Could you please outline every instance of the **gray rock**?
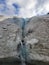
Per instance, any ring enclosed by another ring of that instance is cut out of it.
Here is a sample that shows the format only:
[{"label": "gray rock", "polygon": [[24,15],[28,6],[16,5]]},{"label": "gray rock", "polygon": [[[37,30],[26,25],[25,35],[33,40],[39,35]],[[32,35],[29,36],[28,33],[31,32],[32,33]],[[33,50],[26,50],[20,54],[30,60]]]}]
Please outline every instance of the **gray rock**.
[{"label": "gray rock", "polygon": [[[31,45],[28,46],[29,45],[27,45],[29,52],[30,59],[33,60],[35,60],[46,61],[44,62],[49,61],[49,16],[41,16],[39,17],[32,17],[29,22],[26,26],[26,34],[27,32],[25,39],[26,37],[26,42]],[[33,32],[30,33],[27,31],[31,30]]]},{"label": "gray rock", "polygon": [[30,39],[32,40],[28,40],[27,43],[28,44],[33,44],[31,45],[36,44],[40,41],[37,39]]},{"label": "gray rock", "polygon": [[[28,63],[30,60],[30,62],[34,60],[42,61],[47,62],[49,62],[49,17],[47,14],[47,16],[33,17],[29,19],[26,20],[30,21],[26,23],[25,28],[25,39],[23,40],[25,40],[28,53],[28,59],[29,57]],[[17,46],[19,43],[20,41],[21,43],[21,36],[22,38],[21,34],[22,36],[22,31],[21,27],[23,20],[22,18],[17,18],[16,16],[16,19],[13,19],[13,17],[9,18],[11,17],[6,17],[8,18],[4,17],[2,18],[4,19],[0,20],[0,58],[11,57],[11,56],[14,57],[18,57],[19,53],[17,51]]]},{"label": "gray rock", "polygon": [[[19,25],[16,23],[15,25],[13,18],[9,18],[9,19],[5,17],[5,19],[1,21],[0,22],[0,58],[3,58],[12,56],[16,56],[17,54],[17,50],[16,52],[17,48],[17,43],[18,45],[20,40],[21,34],[20,36],[21,32],[21,29]],[[13,19],[13,23],[12,21]],[[18,38],[19,36],[19,40]],[[17,19],[16,20],[17,22]],[[19,21],[18,20],[18,22],[19,22]]]}]

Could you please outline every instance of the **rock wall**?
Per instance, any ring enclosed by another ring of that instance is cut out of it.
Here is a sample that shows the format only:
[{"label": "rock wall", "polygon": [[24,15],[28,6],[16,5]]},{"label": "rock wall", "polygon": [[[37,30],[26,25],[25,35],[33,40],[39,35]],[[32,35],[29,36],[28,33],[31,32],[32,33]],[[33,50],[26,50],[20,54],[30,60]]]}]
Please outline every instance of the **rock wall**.
[{"label": "rock wall", "polygon": [[[17,52],[17,44],[20,42],[21,32],[20,26],[15,23],[13,19],[14,18],[6,18],[5,16],[5,19],[1,21],[0,22],[0,58],[8,57],[12,56],[16,56],[17,54],[16,50]],[[17,23],[17,20],[16,21]],[[19,22],[19,21],[18,20],[18,22]]]},{"label": "rock wall", "polygon": [[32,17],[29,22],[26,26],[26,36],[27,46],[29,50],[29,55],[32,60],[34,60],[32,59],[36,60],[49,61],[49,16],[42,16],[38,17]]},{"label": "rock wall", "polygon": [[[49,61],[49,17],[47,14],[47,16],[33,17],[29,19],[28,18],[28,23],[26,23],[25,28],[25,40],[28,52],[28,57],[30,62],[30,59],[32,61],[33,60],[48,61]],[[7,18],[6,19],[6,16],[4,20],[0,20],[0,58],[9,57],[14,56],[14,57],[18,56],[17,49],[17,43],[18,45],[21,40],[21,36],[22,30],[20,26],[20,24],[21,24],[23,20],[16,17],[16,18],[13,17],[9,18],[11,17]]]}]

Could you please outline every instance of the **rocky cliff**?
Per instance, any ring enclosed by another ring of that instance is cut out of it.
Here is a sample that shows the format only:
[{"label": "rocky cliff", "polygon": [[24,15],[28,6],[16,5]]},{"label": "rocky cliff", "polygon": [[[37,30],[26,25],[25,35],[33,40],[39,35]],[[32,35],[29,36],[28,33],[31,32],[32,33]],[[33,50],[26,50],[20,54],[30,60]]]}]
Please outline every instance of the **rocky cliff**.
[{"label": "rocky cliff", "polygon": [[17,51],[16,53],[17,49],[17,44],[20,42],[21,38],[20,40],[21,34],[21,29],[19,24],[21,23],[19,22],[22,22],[20,18],[18,18],[20,19],[16,18],[16,23],[15,21],[15,17],[6,17],[4,16],[0,18],[1,19],[0,22],[0,58],[8,57],[17,55]]},{"label": "rocky cliff", "polygon": [[[24,39],[26,43],[26,45],[27,49],[26,47],[28,54],[28,60],[29,58],[28,62],[30,62],[30,63],[37,60],[37,61],[48,62],[49,62],[49,15],[47,15],[43,16],[33,17],[29,19],[24,20],[26,21],[25,30],[25,39]],[[21,39],[22,35],[21,37],[22,31],[21,27],[23,20],[23,18],[13,17],[15,16],[12,17],[0,16],[0,58],[4,58],[13,57],[19,58],[18,55],[19,55],[17,51],[17,46],[19,43],[20,41],[21,43]],[[46,65],[48,65],[47,63]]]},{"label": "rocky cliff", "polygon": [[[45,61],[49,61],[49,15],[46,16],[34,17],[31,18],[29,22],[26,26],[26,33],[27,31],[26,38],[28,47],[31,47],[29,48],[31,60],[32,59]],[[28,44],[29,44],[29,45],[28,46]]]}]

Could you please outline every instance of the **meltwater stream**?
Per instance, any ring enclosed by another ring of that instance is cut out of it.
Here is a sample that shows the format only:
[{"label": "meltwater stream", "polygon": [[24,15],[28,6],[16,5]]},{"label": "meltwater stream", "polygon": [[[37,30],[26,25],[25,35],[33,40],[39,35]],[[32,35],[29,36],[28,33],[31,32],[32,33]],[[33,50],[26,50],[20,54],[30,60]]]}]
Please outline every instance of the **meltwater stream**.
[{"label": "meltwater stream", "polygon": [[27,60],[27,54],[26,47],[26,43],[24,39],[25,37],[25,23],[26,23],[25,19],[23,19],[22,26],[21,25],[22,33],[22,37],[21,41],[20,45],[21,43],[20,52],[21,50],[20,55],[21,65],[26,65],[25,61]]},{"label": "meltwater stream", "polygon": [[17,23],[19,25],[20,25],[22,31],[21,34],[21,40],[19,44],[18,43],[19,53],[21,64],[19,65],[26,65],[27,57],[28,57],[28,53],[26,47],[26,43],[24,37],[25,39],[25,32],[26,34],[25,30],[25,26],[27,23],[28,19],[26,19],[22,18],[21,21],[17,20],[17,22],[15,17],[14,20],[15,25]]}]

